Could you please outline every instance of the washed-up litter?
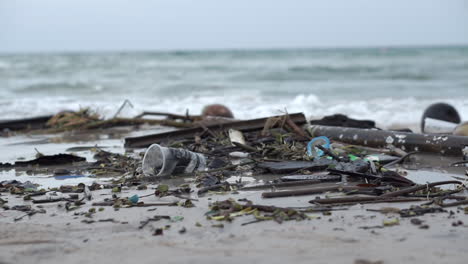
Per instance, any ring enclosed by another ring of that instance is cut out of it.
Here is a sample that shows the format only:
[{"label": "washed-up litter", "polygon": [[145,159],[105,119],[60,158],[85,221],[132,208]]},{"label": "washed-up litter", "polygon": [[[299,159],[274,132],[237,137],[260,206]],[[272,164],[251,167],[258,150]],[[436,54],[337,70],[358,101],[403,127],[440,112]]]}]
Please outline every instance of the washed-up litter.
[{"label": "washed-up litter", "polygon": [[35,166],[33,165],[42,166],[59,165],[70,164],[75,162],[79,162],[86,161],[86,159],[82,157],[77,156],[68,154],[58,154],[56,155],[44,155],[32,160],[26,161],[17,161],[13,164],[7,163],[0,163],[0,168],[22,167],[29,166]]},{"label": "washed-up litter", "polygon": [[196,170],[204,170],[206,166],[206,159],[202,154],[189,151],[179,148],[170,148],[162,147],[157,144],[153,144],[147,149],[142,162],[142,167],[143,173],[147,176],[163,176],[176,175],[182,173],[190,173]]},{"label": "washed-up litter", "polygon": [[[395,226],[408,217],[447,212],[444,208],[467,205],[468,199],[463,193],[466,189],[464,180],[431,181],[429,177],[426,184],[418,184],[407,178],[401,170],[400,163],[412,163],[412,158],[421,153],[453,155],[462,160],[464,150],[468,144],[468,138],[459,136],[419,134],[376,129],[373,121],[352,119],[342,115],[329,116],[319,120],[313,120],[310,126],[302,113],[288,114],[249,120],[225,120],[219,123],[204,123],[202,116],[179,115],[164,113],[146,113],[133,119],[114,118],[106,120],[87,108],[76,112],[63,112],[49,118],[42,129],[68,130],[101,129],[116,125],[158,124],[175,126],[182,129],[156,134],[125,138],[126,154],[113,153],[96,146],[75,147],[66,151],[94,151],[94,161],[88,161],[84,158],[70,154],[44,155],[28,161],[18,161],[13,164],[0,164],[1,168],[27,167],[41,172],[38,167],[53,168],[50,172],[58,179],[84,178],[88,176],[113,178],[110,182],[87,185],[63,185],[59,188],[41,189],[29,182],[6,181],[0,182],[0,193],[9,193],[23,197],[24,205],[8,205],[9,209],[25,212],[30,216],[41,211],[36,206],[42,204],[57,205],[78,217],[87,217],[83,221],[88,224],[99,222],[91,219],[98,210],[80,212],[84,204],[114,210],[148,207],[153,211],[160,206],[177,206],[177,210],[199,210],[200,201],[210,200],[210,210],[206,214],[207,219],[216,222],[196,226],[224,228],[225,224],[216,221],[230,221],[243,217],[247,220],[241,224],[246,225],[272,220],[280,223],[291,220],[305,220],[313,218],[308,214],[319,212],[326,216],[335,210],[344,210],[355,204],[410,203],[414,206],[392,212],[401,218],[386,219],[380,227]],[[243,195],[254,196],[271,204],[291,196],[307,196],[304,201],[297,199],[297,207],[291,207],[257,204],[245,199]],[[180,215],[157,215],[144,218],[136,228],[143,229],[151,222],[167,220],[175,226],[188,218]],[[142,120],[143,115],[166,115],[165,122]],[[151,228],[154,235],[162,235],[169,227]],[[441,186],[456,186],[449,190],[440,189]],[[245,180],[246,178],[263,179],[258,181]],[[178,227],[181,233],[187,232],[185,228]],[[9,202],[0,200],[4,208]],[[102,195],[94,195],[98,189]],[[391,211],[382,209],[382,213]]]}]

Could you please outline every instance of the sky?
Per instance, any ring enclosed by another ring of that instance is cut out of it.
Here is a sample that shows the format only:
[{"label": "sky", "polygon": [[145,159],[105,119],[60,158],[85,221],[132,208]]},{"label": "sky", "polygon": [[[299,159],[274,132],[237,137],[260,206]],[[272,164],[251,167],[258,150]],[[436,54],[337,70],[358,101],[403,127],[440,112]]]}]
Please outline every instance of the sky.
[{"label": "sky", "polygon": [[272,0],[90,0],[0,0],[0,52],[132,50],[189,50],[212,49],[339,47],[373,46],[440,45],[468,44],[468,0]]}]

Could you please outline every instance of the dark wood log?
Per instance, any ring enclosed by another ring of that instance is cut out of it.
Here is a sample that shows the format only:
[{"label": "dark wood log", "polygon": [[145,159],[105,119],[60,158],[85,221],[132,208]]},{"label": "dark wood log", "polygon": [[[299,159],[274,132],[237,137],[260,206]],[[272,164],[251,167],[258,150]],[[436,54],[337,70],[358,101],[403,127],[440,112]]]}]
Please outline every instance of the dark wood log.
[{"label": "dark wood log", "polygon": [[306,195],[317,194],[327,192],[347,191],[364,190],[373,190],[374,188],[363,187],[355,186],[334,186],[330,187],[322,187],[303,189],[286,191],[266,192],[262,193],[262,197],[265,198],[275,198],[282,197],[297,196]]},{"label": "dark wood log", "polygon": [[37,129],[39,129],[45,128],[47,122],[52,116],[50,115],[48,116],[42,116],[30,118],[21,119],[9,120],[0,120],[0,130],[6,129],[13,130]]},{"label": "dark wood log", "polygon": [[468,137],[447,135],[423,134],[390,131],[369,129],[364,129],[337,127],[313,125],[308,128],[309,133],[314,137],[321,136],[325,136],[333,140],[339,141],[344,143],[379,148],[395,147],[400,148],[405,151],[414,151],[445,154],[443,155],[463,156],[462,151],[468,144]]},{"label": "dark wood log", "polygon": [[[208,125],[205,127],[198,127],[149,135],[145,136],[125,138],[125,142],[124,146],[127,148],[143,148],[155,143],[159,144],[170,141],[192,138],[197,134],[201,134],[207,129],[213,132],[231,129],[235,129],[244,132],[260,130],[263,128],[268,118],[251,119],[252,120],[235,121],[227,123],[223,123]],[[302,125],[308,123],[303,113],[297,113],[295,114],[289,114],[289,118],[297,125]],[[280,118],[284,116],[276,116]]]}]

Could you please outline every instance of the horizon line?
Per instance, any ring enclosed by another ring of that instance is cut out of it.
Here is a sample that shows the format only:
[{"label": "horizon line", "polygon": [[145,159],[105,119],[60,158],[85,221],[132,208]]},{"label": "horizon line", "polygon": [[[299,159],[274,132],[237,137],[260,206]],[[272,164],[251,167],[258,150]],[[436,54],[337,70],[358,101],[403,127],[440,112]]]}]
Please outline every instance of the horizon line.
[{"label": "horizon line", "polygon": [[85,49],[81,50],[77,49],[63,50],[46,50],[24,51],[0,51],[0,55],[27,55],[50,54],[67,54],[98,53],[167,53],[190,52],[217,52],[256,51],[274,51],[297,50],[348,50],[371,49],[394,49],[417,48],[445,48],[468,47],[468,43],[452,43],[448,44],[403,44],[381,45],[361,45],[339,46],[318,46],[314,47],[310,46],[270,47],[249,47],[227,48],[200,48],[196,49],[184,48],[172,49],[168,48],[152,49],[145,48],[139,49],[140,48],[130,49]]}]

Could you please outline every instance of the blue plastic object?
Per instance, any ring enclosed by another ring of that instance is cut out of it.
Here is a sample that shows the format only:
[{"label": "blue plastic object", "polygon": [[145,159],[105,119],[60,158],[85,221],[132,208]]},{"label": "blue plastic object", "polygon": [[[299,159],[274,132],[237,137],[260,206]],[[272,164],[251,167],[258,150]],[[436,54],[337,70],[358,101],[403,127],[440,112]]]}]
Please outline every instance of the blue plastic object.
[{"label": "blue plastic object", "polygon": [[139,199],[139,196],[138,195],[134,195],[128,198],[128,199],[131,203],[135,204],[138,203]]},{"label": "blue plastic object", "polygon": [[307,152],[308,156],[314,157],[320,157],[324,155],[324,152],[320,149],[314,146],[320,145],[327,149],[330,149],[330,139],[325,136],[320,136],[312,139],[307,145]]}]

